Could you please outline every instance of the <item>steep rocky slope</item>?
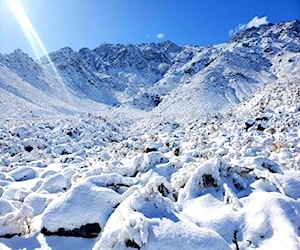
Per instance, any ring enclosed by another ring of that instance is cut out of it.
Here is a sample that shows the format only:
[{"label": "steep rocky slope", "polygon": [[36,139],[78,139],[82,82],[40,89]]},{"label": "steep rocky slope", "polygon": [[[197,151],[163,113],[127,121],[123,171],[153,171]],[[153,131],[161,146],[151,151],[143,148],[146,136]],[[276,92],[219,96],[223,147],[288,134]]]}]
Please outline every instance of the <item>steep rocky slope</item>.
[{"label": "steep rocky slope", "polygon": [[[1,69],[1,76],[10,74],[24,83],[24,87],[20,85],[16,87],[9,77],[0,77],[1,90],[15,94],[26,101],[30,100],[34,105],[60,113],[65,112],[84,112],[102,107],[99,103],[114,107],[123,106],[143,110],[163,113],[194,112],[201,114],[215,113],[233,104],[238,104],[248,96],[256,89],[276,79],[290,74],[290,68],[297,68],[294,64],[299,61],[300,42],[299,37],[299,21],[264,25],[257,28],[252,28],[241,32],[234,36],[229,43],[209,47],[190,46],[180,47],[170,42],[155,44],[127,45],[119,45],[104,44],[93,50],[83,48],[77,52],[67,47],[56,52],[50,53],[51,64],[46,56],[38,61],[34,61],[25,54],[18,50],[8,55],[0,55]],[[43,102],[36,99],[36,91],[32,91],[32,96],[22,96],[24,92],[28,91],[28,85],[32,85],[43,96]],[[53,105],[53,99],[57,99],[57,105]],[[284,62],[284,67],[281,66],[280,62]]]}]

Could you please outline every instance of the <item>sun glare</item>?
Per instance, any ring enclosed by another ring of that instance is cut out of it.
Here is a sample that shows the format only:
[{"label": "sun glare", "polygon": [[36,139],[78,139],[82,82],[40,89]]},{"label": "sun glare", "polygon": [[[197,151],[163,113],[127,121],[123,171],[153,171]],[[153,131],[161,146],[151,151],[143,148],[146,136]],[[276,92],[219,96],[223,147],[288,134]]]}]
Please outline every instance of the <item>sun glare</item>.
[{"label": "sun glare", "polygon": [[55,77],[56,83],[60,85],[61,93],[70,101],[71,101],[67,92],[66,87],[54,64],[49,56],[47,51],[45,47],[26,13],[20,1],[18,0],[6,0],[8,6],[11,11],[17,20],[23,31],[36,57],[39,58],[43,56],[47,59],[48,63],[44,66],[49,72],[49,74],[53,76],[51,77]]},{"label": "sun glare", "polygon": [[8,6],[17,20],[22,29],[25,34],[27,39],[30,44],[31,47],[34,52],[36,57],[38,57],[43,56],[48,54],[41,40],[33,26],[26,13],[22,5],[19,0],[6,0]]}]

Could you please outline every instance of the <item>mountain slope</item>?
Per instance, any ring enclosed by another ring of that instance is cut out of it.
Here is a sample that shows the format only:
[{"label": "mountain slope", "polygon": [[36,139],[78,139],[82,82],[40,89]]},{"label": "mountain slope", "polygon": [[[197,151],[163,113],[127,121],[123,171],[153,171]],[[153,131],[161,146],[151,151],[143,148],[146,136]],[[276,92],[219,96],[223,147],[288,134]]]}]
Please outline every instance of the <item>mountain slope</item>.
[{"label": "mountain slope", "polygon": [[[58,108],[53,108],[60,112],[61,105],[65,106],[66,111],[70,113],[93,110],[100,103],[113,107],[121,106],[162,113],[178,113],[195,112],[199,114],[208,114],[215,113],[233,104],[238,104],[248,96],[256,89],[276,79],[289,74],[289,68],[296,69],[295,65],[299,60],[300,43],[299,38],[299,21],[265,25],[241,32],[233,37],[229,43],[208,47],[190,46],[180,47],[169,41],[157,44],[125,45],[119,45],[104,44],[93,50],[83,48],[78,52],[66,47],[56,52],[50,53],[51,64],[46,57],[35,62],[25,54],[18,50],[8,55],[0,55],[0,62],[12,72],[12,79],[16,75],[25,82],[24,92],[26,92],[26,84],[30,84],[40,92],[44,93],[44,108],[53,107],[53,98],[58,99]],[[0,83],[7,88],[13,83],[9,82],[7,77]],[[32,97],[28,98],[36,105],[41,105],[32,92]],[[18,96],[23,91],[19,84]],[[284,62],[285,67],[280,67],[280,62]]]},{"label": "mountain slope", "polygon": [[[190,77],[186,80],[184,84],[170,92],[170,97],[165,98],[158,108],[162,111],[172,111],[176,113],[181,110],[184,112],[192,112],[199,111],[198,113],[219,111],[230,104],[235,104],[239,103],[252,93],[256,89],[278,78],[293,74],[299,75],[299,60],[300,50],[299,27],[300,21],[294,21],[292,22],[264,25],[257,28],[253,28],[243,31],[231,39],[230,43],[205,49],[201,52],[196,54],[184,67],[184,72],[192,72]],[[293,69],[293,73],[289,70]]]},{"label": "mountain slope", "polygon": [[84,49],[78,52],[65,48],[50,55],[56,68],[44,57],[37,63],[20,51],[0,57],[0,249],[7,249],[161,249],[300,249],[300,80],[299,21],[294,21],[246,30],[234,37],[230,43],[207,47],[189,46],[181,48],[169,42],[161,44],[126,45],[103,45],[94,50]]},{"label": "mountain slope", "polygon": [[9,239],[0,237],[0,247],[5,249],[28,248],[33,244],[45,249],[86,249],[183,249],[273,249],[277,248],[300,249],[299,225],[300,199],[299,187],[300,141],[299,136],[300,106],[299,79],[290,77],[288,81],[274,80],[258,92],[254,92],[245,102],[234,107],[227,113],[201,119],[197,116],[176,116],[174,120],[169,117],[158,115],[136,119],[128,108],[125,114],[108,117],[85,114],[53,120],[41,120],[37,123],[28,122],[20,124],[16,121],[14,126],[0,128],[0,179],[0,236],[13,237]]}]

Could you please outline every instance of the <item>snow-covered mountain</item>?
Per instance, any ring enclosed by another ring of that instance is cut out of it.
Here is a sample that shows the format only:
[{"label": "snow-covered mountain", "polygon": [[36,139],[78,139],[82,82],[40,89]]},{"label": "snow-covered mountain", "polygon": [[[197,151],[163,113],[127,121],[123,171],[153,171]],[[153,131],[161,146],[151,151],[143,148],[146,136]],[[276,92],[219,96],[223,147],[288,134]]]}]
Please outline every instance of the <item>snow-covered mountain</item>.
[{"label": "snow-covered mountain", "polygon": [[9,55],[0,55],[0,249],[142,249],[208,249],[300,249],[300,40],[300,21],[266,25],[242,31],[234,36],[229,43],[206,47],[190,46],[180,47],[170,42],[138,45],[102,45],[94,50],[82,49],[78,52],[65,48],[50,54],[51,64],[48,57],[35,61],[19,50]]},{"label": "snow-covered mountain", "polygon": [[[0,77],[1,91],[6,91],[32,104],[52,112],[77,112],[91,110],[96,107],[104,107],[101,105],[130,107],[143,110],[164,113],[177,113],[195,112],[199,114],[215,113],[227,107],[231,104],[238,104],[248,96],[256,89],[286,74],[290,74],[289,67],[296,68],[294,63],[298,63],[300,46],[299,36],[299,21],[263,25],[257,28],[252,28],[236,34],[229,43],[209,47],[190,46],[180,47],[169,41],[157,44],[125,45],[104,44],[93,50],[83,48],[77,52],[67,47],[56,52],[50,53],[51,63],[47,57],[35,61],[19,50],[7,55],[0,55],[1,71]],[[9,81],[13,78],[23,83],[17,87],[15,81]],[[284,67],[279,66],[281,61],[287,61]],[[39,95],[44,100],[37,99]]]}]

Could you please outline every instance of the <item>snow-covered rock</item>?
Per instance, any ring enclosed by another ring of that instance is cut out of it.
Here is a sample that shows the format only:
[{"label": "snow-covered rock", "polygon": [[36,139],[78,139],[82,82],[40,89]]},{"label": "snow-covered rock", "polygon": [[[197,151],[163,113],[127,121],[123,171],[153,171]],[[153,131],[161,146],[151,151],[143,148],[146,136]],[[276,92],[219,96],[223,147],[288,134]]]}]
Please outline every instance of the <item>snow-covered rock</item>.
[{"label": "snow-covered rock", "polygon": [[18,203],[20,202],[11,202],[0,198],[0,237],[11,237],[15,235],[28,234],[30,231],[30,226],[31,220],[33,216],[32,212],[32,208],[24,204]]},{"label": "snow-covered rock", "polygon": [[119,195],[112,190],[97,186],[95,183],[87,180],[80,183],[52,201],[45,210],[42,217],[42,232],[47,235],[75,236],[88,237],[96,237],[99,232],[103,229],[110,215],[116,206],[121,200]]},{"label": "snow-covered rock", "polygon": [[[0,58],[0,236],[26,235],[9,239],[0,238],[0,248],[8,248],[121,249],[246,249],[250,248],[261,249],[277,248],[299,249],[300,149],[299,129],[300,113],[299,75],[300,57],[298,49],[299,41],[299,21],[253,27],[235,36],[230,43],[207,47],[191,46],[179,47],[172,43],[132,45],[102,45],[94,50],[82,49],[78,52],[67,47],[51,54],[52,64],[44,58],[35,62],[19,51]],[[53,73],[54,64],[61,78]],[[98,237],[95,239],[82,239],[78,237]]]}]

